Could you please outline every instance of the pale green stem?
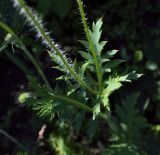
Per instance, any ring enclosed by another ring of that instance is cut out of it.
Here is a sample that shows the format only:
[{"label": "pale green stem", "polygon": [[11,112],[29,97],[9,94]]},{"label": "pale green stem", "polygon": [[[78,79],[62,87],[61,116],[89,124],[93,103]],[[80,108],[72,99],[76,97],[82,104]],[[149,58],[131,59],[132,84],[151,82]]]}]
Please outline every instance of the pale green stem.
[{"label": "pale green stem", "polygon": [[[49,94],[53,96],[53,98],[55,98],[65,101],[71,105],[72,105],[81,109],[87,111],[91,113],[93,113],[93,109],[88,106],[87,105],[82,103],[78,101],[73,99],[66,96],[51,94],[51,93]],[[99,113],[99,116],[104,119],[107,119],[106,115],[105,115],[101,113]]]},{"label": "pale green stem", "polygon": [[87,24],[85,15],[82,2],[81,0],[77,0],[80,12],[81,17],[85,32],[89,45],[90,49],[91,54],[92,53],[94,60],[96,68],[97,75],[98,79],[99,89],[101,95],[103,87],[102,84],[102,73],[101,66],[98,59],[97,54],[94,49],[94,45],[91,38],[89,33],[89,29]]},{"label": "pale green stem", "polygon": [[31,19],[41,34],[44,38],[45,40],[56,53],[60,58],[70,73],[75,79],[78,82],[92,93],[97,94],[97,92],[91,88],[80,78],[76,72],[74,72],[73,67],[72,69],[66,60],[63,56],[63,55],[55,45],[56,44],[53,44],[52,40],[49,35],[45,33],[45,31],[41,26],[34,16],[30,11],[28,7],[29,6],[26,6],[23,0],[18,0],[21,7],[24,8],[24,9],[26,13]]},{"label": "pale green stem", "polygon": [[25,46],[21,40],[11,28],[4,23],[0,21],[0,27],[6,31],[7,32],[11,34],[15,39],[21,48],[31,61],[37,70],[43,80],[48,88],[51,89],[51,88],[47,79],[41,68],[35,59],[30,53]]},{"label": "pale green stem", "polygon": [[[66,96],[51,94],[51,93],[49,94],[53,96],[53,98],[56,98],[62,100],[67,102],[65,103],[67,103],[74,106],[86,111],[92,113],[93,115],[93,109],[89,107],[89,106],[78,101],[70,98]],[[103,119],[107,121],[110,128],[113,129],[113,130],[118,132],[118,130],[111,118],[112,117],[107,114],[106,115],[102,113],[98,113],[100,114],[98,116]]]}]

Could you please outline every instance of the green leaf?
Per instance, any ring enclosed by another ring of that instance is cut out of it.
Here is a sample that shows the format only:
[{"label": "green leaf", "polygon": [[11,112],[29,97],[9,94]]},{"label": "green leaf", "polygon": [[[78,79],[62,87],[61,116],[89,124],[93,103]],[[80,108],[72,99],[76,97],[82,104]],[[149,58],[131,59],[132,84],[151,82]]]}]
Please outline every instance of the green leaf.
[{"label": "green leaf", "polygon": [[52,121],[55,115],[55,110],[54,110],[56,106],[55,101],[54,101],[52,96],[49,95],[50,91],[47,87],[43,86],[40,85],[35,78],[31,77],[28,77],[29,82],[29,86],[32,91],[32,95],[30,95],[26,102],[28,106],[32,107],[32,109],[36,112],[39,117],[46,118],[50,120],[51,121]]},{"label": "green leaf", "polygon": [[92,64],[94,64],[94,61],[92,55],[90,53],[81,51],[78,51],[78,52],[81,56]]},{"label": "green leaf", "polygon": [[55,68],[65,73],[69,74],[69,72],[67,68],[64,64],[63,61],[59,58],[60,57],[55,54],[55,53],[48,51],[48,53],[52,61],[56,63],[58,66],[52,68]]},{"label": "green leaf", "polygon": [[107,109],[108,110],[110,111],[109,98],[109,97],[115,90],[119,89],[122,85],[119,80],[119,78],[110,78],[107,83],[108,83],[108,86],[103,90],[102,97],[102,102],[103,104]]},{"label": "green leaf", "polygon": [[110,77],[109,80],[104,81],[104,83],[108,84],[106,85],[108,86],[104,89],[101,98],[102,96],[102,102],[105,107],[107,107],[108,110],[110,110],[109,105],[109,97],[111,94],[122,86],[122,82],[131,82],[131,80],[135,80],[143,75],[141,74],[136,74],[135,71],[132,72],[126,75],[122,76]]},{"label": "green leaf", "polygon": [[125,61],[121,60],[111,60],[113,61],[108,61],[103,67],[103,69],[111,69],[116,67],[123,62]]},{"label": "green leaf", "polygon": [[119,50],[111,50],[107,52],[101,57],[104,59],[109,59],[113,57],[118,51]]},{"label": "green leaf", "polygon": [[83,78],[84,77],[84,73],[85,73],[87,66],[88,68],[89,62],[87,62],[83,64],[80,70],[80,74]]},{"label": "green leaf", "polygon": [[136,72],[134,71],[126,75],[118,77],[120,78],[118,79],[122,82],[132,82],[130,81],[135,80],[141,77],[143,74],[136,74]]},{"label": "green leaf", "polygon": [[84,46],[87,51],[91,50],[89,48],[89,43],[87,41],[83,40],[79,40],[80,43]]},{"label": "green leaf", "polygon": [[102,41],[102,43],[101,41],[97,47],[97,51],[99,51],[101,53],[107,43],[107,41]]},{"label": "green leaf", "polygon": [[102,32],[101,28],[103,23],[102,18],[100,18],[95,24],[93,21],[92,28],[92,32],[90,32],[91,37],[93,42],[95,45],[99,43]]},{"label": "green leaf", "polygon": [[120,105],[116,105],[116,112],[120,123],[119,123],[116,125],[120,126],[118,125],[120,124],[121,129],[121,133],[118,134],[121,134],[117,136],[121,137],[122,136],[124,137],[126,142],[128,142],[129,139],[131,144],[140,141],[138,140],[141,135],[140,133],[141,129],[145,129],[143,128],[147,127],[147,123],[144,117],[139,115],[139,111],[136,106],[137,105],[137,101],[139,94],[140,93],[134,93],[130,95],[129,95],[124,99],[122,100],[122,104]]},{"label": "green leaf", "polygon": [[93,120],[96,118],[101,111],[100,108],[100,104],[99,103],[97,104],[93,107]]},{"label": "green leaf", "polygon": [[67,96],[69,96],[75,92],[80,86],[81,85],[79,85],[75,84],[77,85],[72,85],[69,87],[68,88]]},{"label": "green leaf", "polygon": [[101,64],[111,61],[109,59],[105,59],[101,58]]},{"label": "green leaf", "polygon": [[95,23],[93,23],[92,28],[92,32],[90,29],[89,31],[91,39],[94,45],[94,49],[97,54],[100,55],[103,49],[107,42],[105,41],[100,42],[100,40],[102,32],[101,28],[103,23],[102,20],[102,18],[101,18]]}]

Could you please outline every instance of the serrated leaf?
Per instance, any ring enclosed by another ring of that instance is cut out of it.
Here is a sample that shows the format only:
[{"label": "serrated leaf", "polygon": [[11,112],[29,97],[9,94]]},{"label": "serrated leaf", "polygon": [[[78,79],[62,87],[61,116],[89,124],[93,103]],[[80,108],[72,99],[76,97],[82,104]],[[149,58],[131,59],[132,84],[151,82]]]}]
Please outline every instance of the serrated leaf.
[{"label": "serrated leaf", "polygon": [[80,70],[80,75],[83,77],[87,67],[88,67],[89,63],[90,62],[87,62],[83,64]]},{"label": "serrated leaf", "polygon": [[78,52],[81,56],[92,64],[94,64],[94,61],[92,55],[90,53],[81,51],[78,51]]},{"label": "serrated leaf", "polygon": [[28,77],[30,89],[32,90],[33,95],[28,98],[27,101],[28,104],[27,105],[32,107],[33,110],[36,111],[37,115],[40,117],[47,118],[51,121],[53,120],[55,113],[54,109],[56,105],[55,103],[54,105],[54,101],[53,98],[49,95],[50,91],[49,89],[44,86],[42,86],[38,83],[36,79],[32,77]]},{"label": "serrated leaf", "polygon": [[[122,104],[121,105],[117,104],[116,107],[116,111],[120,124],[121,131],[118,136],[121,137],[122,134],[124,136],[127,143],[128,139],[132,139],[132,143],[138,142],[138,139],[137,139],[140,135],[140,130],[146,127],[147,126],[147,122],[146,122],[145,118],[139,115],[139,112],[136,106],[137,105],[137,101],[139,94],[140,93],[134,93],[132,94],[126,97],[126,98],[122,100]],[[119,124],[117,121],[117,126],[119,126]]]},{"label": "serrated leaf", "polygon": [[97,52],[98,50],[101,54],[101,52],[104,48],[107,43],[107,41],[102,41],[102,43],[101,41],[97,47]]},{"label": "serrated leaf", "polygon": [[130,81],[135,80],[142,76],[144,74],[136,74],[136,72],[134,71],[126,75],[118,77],[120,78],[118,79],[122,82],[132,82]]},{"label": "serrated leaf", "polygon": [[89,43],[87,41],[83,40],[79,40],[80,43],[84,46],[87,51],[89,51]]},{"label": "serrated leaf", "polygon": [[56,63],[58,66],[54,67],[55,68],[65,73],[69,74],[69,71],[68,70],[60,58],[60,57],[55,54],[55,53],[48,51],[48,53],[52,61]]},{"label": "serrated leaf", "polygon": [[102,102],[103,104],[107,109],[108,110],[110,111],[109,98],[109,97],[115,90],[119,89],[122,85],[119,80],[119,78],[110,78],[108,82],[107,81],[108,85],[103,91],[102,96]]},{"label": "serrated leaf", "polygon": [[103,23],[101,18],[95,23],[93,23],[92,28],[92,30],[89,30],[89,33],[92,41],[94,45],[94,49],[97,54],[100,55],[103,49],[107,42],[105,41],[100,42],[100,40],[102,32],[101,28]]},{"label": "serrated leaf", "polygon": [[111,50],[107,52],[101,57],[104,59],[109,59],[113,57],[118,51],[119,50]]},{"label": "serrated leaf", "polygon": [[109,105],[109,97],[111,94],[122,86],[121,82],[131,82],[129,81],[134,80],[143,75],[139,74],[136,74],[135,71],[133,72],[128,74],[124,76],[120,76],[109,78],[109,80],[104,82],[108,85],[107,86],[103,91],[102,96],[102,101],[103,105],[107,107],[108,110],[110,110]]},{"label": "serrated leaf", "polygon": [[110,51],[109,51],[106,53],[110,56],[114,56],[118,51],[119,50],[112,50]]},{"label": "serrated leaf", "polygon": [[93,42],[95,45],[99,43],[102,32],[101,29],[103,22],[101,17],[95,24],[93,21],[92,28],[92,32],[90,32],[91,37]]},{"label": "serrated leaf", "polygon": [[125,61],[121,60],[112,60],[114,61],[110,61],[106,62],[106,63],[103,67],[103,69],[111,69],[116,67],[123,62]]},{"label": "serrated leaf", "polygon": [[81,85],[73,85],[71,86],[70,87],[68,90],[67,95],[68,96],[74,93],[80,86]]}]

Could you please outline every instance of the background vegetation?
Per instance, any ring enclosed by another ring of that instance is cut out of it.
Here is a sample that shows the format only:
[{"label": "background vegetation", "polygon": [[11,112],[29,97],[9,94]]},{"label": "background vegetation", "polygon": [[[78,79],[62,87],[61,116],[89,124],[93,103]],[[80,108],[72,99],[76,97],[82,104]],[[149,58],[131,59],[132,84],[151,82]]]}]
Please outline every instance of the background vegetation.
[{"label": "background vegetation", "polygon": [[[106,123],[100,121],[97,127],[87,127],[85,123],[79,132],[75,131],[71,125],[60,121],[56,119],[51,123],[44,119],[37,117],[33,111],[20,103],[18,97],[21,92],[28,90],[26,74],[33,75],[37,75],[32,65],[22,52],[11,44],[6,44],[8,37],[4,31],[0,30],[1,51],[0,58],[0,70],[1,74],[0,79],[0,138],[1,142],[0,147],[1,154],[25,154],[28,148],[37,154],[47,154],[70,155],[74,154],[91,155],[101,154],[108,155],[119,155],[124,154],[134,155],[138,154],[151,155],[160,155],[160,67],[160,51],[160,2],[157,0],[106,0],[92,1],[86,0],[85,2],[88,19],[91,24],[93,20],[103,17],[103,39],[109,41],[106,47],[108,50],[114,48],[121,50],[116,57],[127,61],[119,68],[122,72],[126,67],[131,70],[135,70],[139,73],[143,73],[145,75],[133,83],[126,84],[118,91],[113,94],[110,98],[113,114],[113,116],[120,116],[115,118],[116,125],[124,124],[128,123],[122,115],[128,118],[133,118],[131,128],[132,134],[126,133],[123,125],[119,127],[121,132],[117,133],[108,130]],[[71,58],[78,57],[76,51],[79,47],[77,40],[84,37],[81,22],[77,8],[76,2],[71,0],[37,0],[27,0],[28,4],[42,14],[47,27],[56,40],[61,43],[63,48],[68,52]],[[52,68],[52,62],[49,58],[47,53],[39,42],[39,40],[35,41],[35,37],[30,28],[26,23],[24,19],[13,7],[10,0],[0,0],[0,20],[10,25],[23,40],[28,49],[33,53],[35,57],[40,63],[51,84],[54,85],[54,79],[62,73]],[[129,153],[125,153],[128,147],[124,144],[130,137],[136,146],[140,146],[140,151],[136,151],[139,149],[133,146]],[[38,132],[46,127],[43,137],[38,137]],[[118,138],[119,140],[117,146],[113,141]],[[94,121],[89,124],[96,124]],[[81,61],[80,56],[77,61]]]}]

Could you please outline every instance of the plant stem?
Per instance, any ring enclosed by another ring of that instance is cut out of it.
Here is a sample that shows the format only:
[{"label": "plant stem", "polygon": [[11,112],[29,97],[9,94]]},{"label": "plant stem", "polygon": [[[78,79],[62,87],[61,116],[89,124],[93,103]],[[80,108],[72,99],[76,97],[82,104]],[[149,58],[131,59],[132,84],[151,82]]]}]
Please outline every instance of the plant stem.
[{"label": "plant stem", "polygon": [[[87,105],[80,102],[71,98],[67,97],[68,96],[57,95],[50,93],[51,97],[52,95],[54,99],[55,98],[65,101],[71,105],[75,106],[81,109],[89,112],[93,114],[93,109],[88,106]],[[112,117],[108,114],[99,113],[99,114],[98,116],[102,119],[106,120],[108,124],[111,129],[118,132],[118,130],[116,126],[111,118]]]},{"label": "plant stem", "polygon": [[102,86],[102,73],[101,66],[98,59],[97,54],[94,49],[94,45],[90,36],[88,26],[87,24],[85,15],[82,2],[81,0],[77,0],[80,12],[81,17],[85,32],[89,45],[90,49],[91,54],[92,53],[94,60],[96,68],[97,76],[98,77],[99,91],[100,95],[102,92],[103,87]]},{"label": "plant stem", "polygon": [[1,129],[0,130],[1,135],[2,134],[16,144],[17,144],[17,146],[25,151],[29,152],[29,149],[27,148],[21,143],[13,137],[11,136],[7,133]]},{"label": "plant stem", "polygon": [[47,79],[40,66],[32,55],[27,49],[21,40],[11,28],[4,23],[0,21],[0,27],[6,31],[7,32],[11,34],[15,39],[20,46],[21,48],[31,61],[37,70],[39,74],[45,83],[47,87],[51,90],[51,87]]},{"label": "plant stem", "polygon": [[[51,94],[50,92],[50,96],[51,95],[55,98],[65,101],[70,104],[84,110],[89,112],[92,113],[93,113],[93,109],[88,106],[87,105],[82,103],[78,101],[73,99],[66,96]],[[107,119],[106,115],[105,115],[101,113],[99,113],[99,116],[104,119]]]},{"label": "plant stem", "polygon": [[38,20],[36,20],[36,19],[32,13],[31,12],[27,5],[26,6],[23,0],[18,0],[18,1],[20,5],[25,11],[25,13],[29,16],[36,27],[44,38],[45,40],[56,53],[60,58],[70,73],[75,79],[78,82],[83,86],[88,89],[91,93],[96,94],[97,94],[97,92],[88,86],[78,75],[70,66],[59,49],[56,46],[53,42],[49,35],[45,33],[45,31],[41,26]]}]

